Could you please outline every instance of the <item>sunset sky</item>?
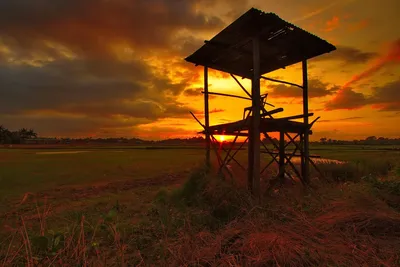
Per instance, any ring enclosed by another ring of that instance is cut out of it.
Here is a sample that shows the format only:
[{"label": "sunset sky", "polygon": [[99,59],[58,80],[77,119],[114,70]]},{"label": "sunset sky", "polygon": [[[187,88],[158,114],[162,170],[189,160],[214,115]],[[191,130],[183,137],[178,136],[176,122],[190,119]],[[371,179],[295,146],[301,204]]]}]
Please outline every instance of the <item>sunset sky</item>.
[{"label": "sunset sky", "polygon": [[[322,118],[314,125],[312,140],[324,137],[339,139],[359,139],[371,135],[393,137],[400,137],[400,0],[394,0],[214,0],[2,0],[0,4],[0,124],[12,130],[23,127],[34,128],[40,136],[71,137],[139,137],[147,139],[194,136],[201,129],[189,114],[191,110],[202,119],[203,99],[201,92],[203,85],[203,67],[196,67],[183,60],[251,7],[275,13],[282,18],[334,44],[338,50],[309,61],[310,110]],[[283,116],[302,114],[301,90],[263,81],[261,91],[269,93],[269,102],[284,109]],[[215,97],[210,100],[211,125],[242,119],[243,109],[251,104],[245,100]],[[239,94],[244,94],[232,78],[216,71],[210,71],[210,91]],[[301,63],[285,69],[273,72],[265,76],[301,83]],[[250,90],[250,82],[244,79],[243,84]]]}]

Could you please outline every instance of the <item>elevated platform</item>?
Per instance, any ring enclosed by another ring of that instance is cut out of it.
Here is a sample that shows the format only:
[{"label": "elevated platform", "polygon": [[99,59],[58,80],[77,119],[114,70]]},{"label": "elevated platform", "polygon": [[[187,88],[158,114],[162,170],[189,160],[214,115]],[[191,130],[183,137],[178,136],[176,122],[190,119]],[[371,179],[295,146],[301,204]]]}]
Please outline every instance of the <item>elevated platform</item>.
[{"label": "elevated platform", "polygon": [[[269,132],[282,132],[298,134],[304,134],[308,130],[309,135],[313,133],[310,129],[311,125],[302,122],[292,121],[285,118],[277,119],[265,118],[261,118],[260,123],[260,132],[268,133]],[[251,122],[252,116],[247,119],[241,120],[235,122],[216,125],[210,126],[209,129],[210,134],[219,135],[230,135],[235,136],[239,133],[239,136],[247,136],[247,133],[251,126]],[[200,133],[205,133],[205,130]]]}]

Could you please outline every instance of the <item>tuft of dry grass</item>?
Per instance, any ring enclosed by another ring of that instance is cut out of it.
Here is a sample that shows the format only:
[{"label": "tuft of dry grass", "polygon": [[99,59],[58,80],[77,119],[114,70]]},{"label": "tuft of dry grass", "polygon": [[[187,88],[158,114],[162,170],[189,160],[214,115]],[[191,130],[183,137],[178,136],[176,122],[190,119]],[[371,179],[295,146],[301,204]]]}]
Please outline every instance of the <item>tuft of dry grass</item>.
[{"label": "tuft of dry grass", "polygon": [[[400,241],[398,237],[398,223],[400,218],[382,214],[370,218],[366,215],[347,213],[328,216],[321,216],[314,220],[307,218],[300,212],[292,212],[292,221],[288,223],[280,223],[276,221],[265,222],[265,218],[260,218],[259,214],[239,221],[234,224],[223,227],[216,233],[206,232],[201,232],[196,235],[186,234],[191,229],[185,229],[185,233],[169,244],[170,258],[172,266],[192,266],[196,264],[212,266],[232,264],[232,266],[330,266],[334,265],[347,266],[394,266],[398,261]],[[395,233],[391,237],[389,233]]]},{"label": "tuft of dry grass", "polygon": [[[1,237],[5,238],[0,244],[0,266],[14,266],[18,265],[29,266],[125,266],[126,243],[123,239],[111,212],[93,226],[83,214],[78,221],[70,221],[67,226],[61,230],[56,232],[49,228],[46,222],[52,215],[50,205],[46,202],[39,207],[36,197],[31,193],[32,205],[35,206],[37,212],[36,216],[26,217],[22,214],[18,216],[18,220],[14,222],[15,227],[8,226],[6,229],[7,236],[3,230]],[[29,204],[28,197],[24,196],[23,202]]]}]

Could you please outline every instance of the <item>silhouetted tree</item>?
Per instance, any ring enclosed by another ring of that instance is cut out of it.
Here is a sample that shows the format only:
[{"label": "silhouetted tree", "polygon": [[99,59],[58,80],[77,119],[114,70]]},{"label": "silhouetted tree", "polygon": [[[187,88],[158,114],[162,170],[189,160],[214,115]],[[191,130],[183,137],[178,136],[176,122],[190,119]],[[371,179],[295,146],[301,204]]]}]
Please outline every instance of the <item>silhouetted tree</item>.
[{"label": "silhouetted tree", "polygon": [[29,129],[27,133],[30,138],[37,138],[37,134],[33,129]]},{"label": "silhouetted tree", "polygon": [[33,129],[29,129],[23,128],[17,131],[11,131],[1,125],[0,128],[0,143],[3,144],[17,144],[21,143],[22,140],[32,138],[36,138],[37,134]]},{"label": "silhouetted tree", "polygon": [[37,137],[37,133],[35,133],[33,129],[29,129],[29,130],[25,128],[23,128],[18,131],[19,135],[22,140],[24,139],[35,138]]},{"label": "silhouetted tree", "polygon": [[8,129],[7,129],[2,125],[0,125],[0,144],[4,144],[5,143],[6,135],[8,135]]}]

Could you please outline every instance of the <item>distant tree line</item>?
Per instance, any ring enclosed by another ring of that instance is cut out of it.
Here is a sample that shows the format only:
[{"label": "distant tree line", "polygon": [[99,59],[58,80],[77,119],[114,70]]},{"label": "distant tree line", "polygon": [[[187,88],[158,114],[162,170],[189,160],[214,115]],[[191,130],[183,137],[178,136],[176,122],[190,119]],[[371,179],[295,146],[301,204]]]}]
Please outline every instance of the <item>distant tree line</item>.
[{"label": "distant tree line", "polygon": [[160,140],[155,141],[151,140],[145,140],[137,138],[115,137],[111,138],[95,138],[91,137],[81,138],[64,138],[48,137],[46,138],[38,138],[21,140],[22,143],[27,144],[69,144],[73,145],[86,144],[115,144],[138,145],[181,145],[200,144],[205,142],[204,138],[202,137],[182,138],[184,139],[179,138]]},{"label": "distant tree line", "polygon": [[205,139],[202,137],[180,138],[173,138],[161,140],[153,141],[155,140],[145,140],[137,138],[127,138],[122,137],[118,138],[93,138],[75,139],[71,140],[71,142],[75,142],[98,143],[119,143],[132,144],[155,145],[172,145],[189,144],[193,144],[204,143]]},{"label": "distant tree line", "polygon": [[[84,138],[38,138],[38,134],[32,129],[22,128],[13,132],[0,124],[0,144],[21,144],[32,143],[30,144],[39,143],[68,144],[74,143],[75,144],[83,143],[87,144],[102,143],[117,143],[143,145],[177,145],[204,144],[205,140],[203,136],[198,136],[187,138],[173,138],[155,141],[151,140],[145,140],[137,138],[116,137],[110,138],[94,138],[90,137]],[[319,143],[329,145],[400,145],[400,138],[388,138],[382,137],[370,136],[362,140],[338,140],[324,137],[318,141],[310,142],[313,143]],[[271,140],[263,138],[262,142],[265,144],[271,144]],[[276,138],[271,138],[273,143],[278,144],[279,140]],[[232,142],[230,141],[225,141],[226,145]],[[299,143],[297,139],[295,143]],[[242,142],[236,142],[239,144]]]},{"label": "distant tree line", "polygon": [[340,140],[324,138],[321,138],[319,142],[323,144],[332,145],[348,145],[352,144],[357,145],[400,145],[400,138],[388,138],[382,137],[370,136],[363,140],[350,140],[352,141],[346,140]]},{"label": "distant tree line", "polygon": [[0,127],[0,144],[18,144],[23,143],[24,140],[33,138],[37,138],[37,134],[33,129],[29,129],[23,128],[15,131],[11,131],[3,126],[1,124]]}]

